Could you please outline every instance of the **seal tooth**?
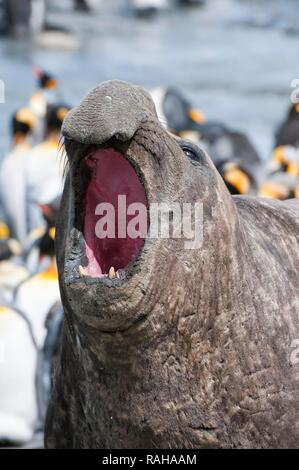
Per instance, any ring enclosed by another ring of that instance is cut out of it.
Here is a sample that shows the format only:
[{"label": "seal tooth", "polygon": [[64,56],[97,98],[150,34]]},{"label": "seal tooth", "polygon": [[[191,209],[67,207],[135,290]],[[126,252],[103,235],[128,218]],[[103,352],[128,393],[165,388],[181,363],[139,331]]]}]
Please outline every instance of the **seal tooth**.
[{"label": "seal tooth", "polygon": [[80,265],[78,269],[80,277],[82,277],[87,276],[87,272],[86,272],[85,268],[84,268]]},{"label": "seal tooth", "polygon": [[117,276],[115,270],[114,266],[113,268],[112,266],[109,270],[109,271],[108,275],[109,279],[113,279]]}]

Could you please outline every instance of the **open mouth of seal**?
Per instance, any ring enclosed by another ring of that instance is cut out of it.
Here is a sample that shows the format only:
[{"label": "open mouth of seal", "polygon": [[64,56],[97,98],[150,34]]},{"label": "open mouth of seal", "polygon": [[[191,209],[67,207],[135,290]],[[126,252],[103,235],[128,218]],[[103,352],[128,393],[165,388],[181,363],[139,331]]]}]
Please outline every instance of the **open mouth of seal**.
[{"label": "open mouth of seal", "polygon": [[121,280],[126,278],[131,265],[137,260],[143,247],[148,228],[148,205],[145,189],[137,168],[125,155],[113,148],[95,148],[81,160],[75,172],[75,225],[83,235],[84,240],[85,256],[81,258],[82,262],[78,267],[78,273],[80,277],[88,277],[100,279]]}]

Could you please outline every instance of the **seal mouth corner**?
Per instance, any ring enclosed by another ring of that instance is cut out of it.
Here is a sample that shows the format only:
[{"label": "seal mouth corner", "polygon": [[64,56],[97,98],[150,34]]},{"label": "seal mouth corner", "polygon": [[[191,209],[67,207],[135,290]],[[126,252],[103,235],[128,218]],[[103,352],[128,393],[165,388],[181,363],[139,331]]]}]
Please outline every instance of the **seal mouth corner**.
[{"label": "seal mouth corner", "polygon": [[126,154],[111,147],[91,147],[73,168],[72,176],[74,196],[74,217],[73,226],[80,235],[83,243],[80,243],[80,253],[72,269],[71,278],[91,283],[100,282],[106,284],[110,287],[120,285],[132,275],[141,255],[149,225],[148,206],[146,191],[137,164],[129,159]]}]

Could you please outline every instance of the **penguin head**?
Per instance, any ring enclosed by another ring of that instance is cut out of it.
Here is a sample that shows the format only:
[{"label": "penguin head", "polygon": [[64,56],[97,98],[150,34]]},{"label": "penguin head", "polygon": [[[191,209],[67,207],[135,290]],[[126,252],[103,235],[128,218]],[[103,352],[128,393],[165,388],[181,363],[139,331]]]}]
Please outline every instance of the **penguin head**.
[{"label": "penguin head", "polygon": [[249,194],[252,185],[252,181],[250,175],[246,172],[247,171],[235,162],[225,162],[215,166],[221,175],[228,189],[232,195],[244,195]]},{"label": "penguin head", "polygon": [[174,134],[179,135],[185,132],[193,131],[197,132],[205,120],[203,113],[199,110],[193,107],[186,98],[182,95],[180,91],[175,88],[156,87],[150,91],[151,96],[155,104],[158,116],[164,126]]},{"label": "penguin head", "polygon": [[64,104],[57,104],[55,105],[48,105],[47,109],[46,118],[46,127],[48,132],[54,131],[59,132],[60,132],[63,121],[67,114],[70,110],[71,108],[68,106]]},{"label": "penguin head", "polygon": [[40,239],[38,243],[39,248],[40,252],[40,256],[45,256],[45,255],[53,257],[55,253],[55,230],[56,220],[58,212],[60,205],[60,197],[55,199],[55,200],[48,204],[38,204],[39,207],[45,220],[47,225],[46,229]]},{"label": "penguin head", "polygon": [[299,177],[299,148],[292,146],[281,145],[274,149],[272,158],[270,162],[269,168],[270,172],[278,171],[287,173],[295,177]]},{"label": "penguin head", "polygon": [[22,250],[20,243],[16,240],[12,238],[10,238],[10,232],[9,228],[4,222],[0,221],[0,261],[8,260],[9,259],[15,256],[19,256],[21,254]]},{"label": "penguin head", "polygon": [[205,117],[203,113],[198,109],[194,108],[184,96],[177,90],[173,88],[170,88],[166,90],[163,103],[163,113],[166,117],[169,130],[170,130],[176,134],[186,131],[195,131],[199,130],[200,126],[205,122]]},{"label": "penguin head", "polygon": [[21,108],[14,113],[11,122],[11,127],[12,137],[15,138],[20,137],[25,138],[31,134],[34,128],[36,123],[34,114],[32,112],[29,108]]}]

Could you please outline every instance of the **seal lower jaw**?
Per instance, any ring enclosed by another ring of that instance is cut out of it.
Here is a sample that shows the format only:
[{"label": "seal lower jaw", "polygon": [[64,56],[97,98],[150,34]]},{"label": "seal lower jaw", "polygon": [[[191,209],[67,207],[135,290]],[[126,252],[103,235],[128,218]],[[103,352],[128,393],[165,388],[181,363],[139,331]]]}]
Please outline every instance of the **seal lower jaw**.
[{"label": "seal lower jaw", "polygon": [[[80,158],[71,170],[72,188],[74,195],[73,222],[70,236],[71,254],[71,273],[68,265],[66,280],[67,284],[84,280],[85,284],[101,283],[110,287],[121,285],[138,270],[138,266],[142,253],[148,228],[148,202],[141,172],[136,163],[129,160],[125,153],[118,150],[111,146],[105,147],[92,147]],[[136,211],[140,213],[139,207],[143,208],[143,227],[140,223],[134,224]],[[130,223],[134,233],[129,233]]]}]

